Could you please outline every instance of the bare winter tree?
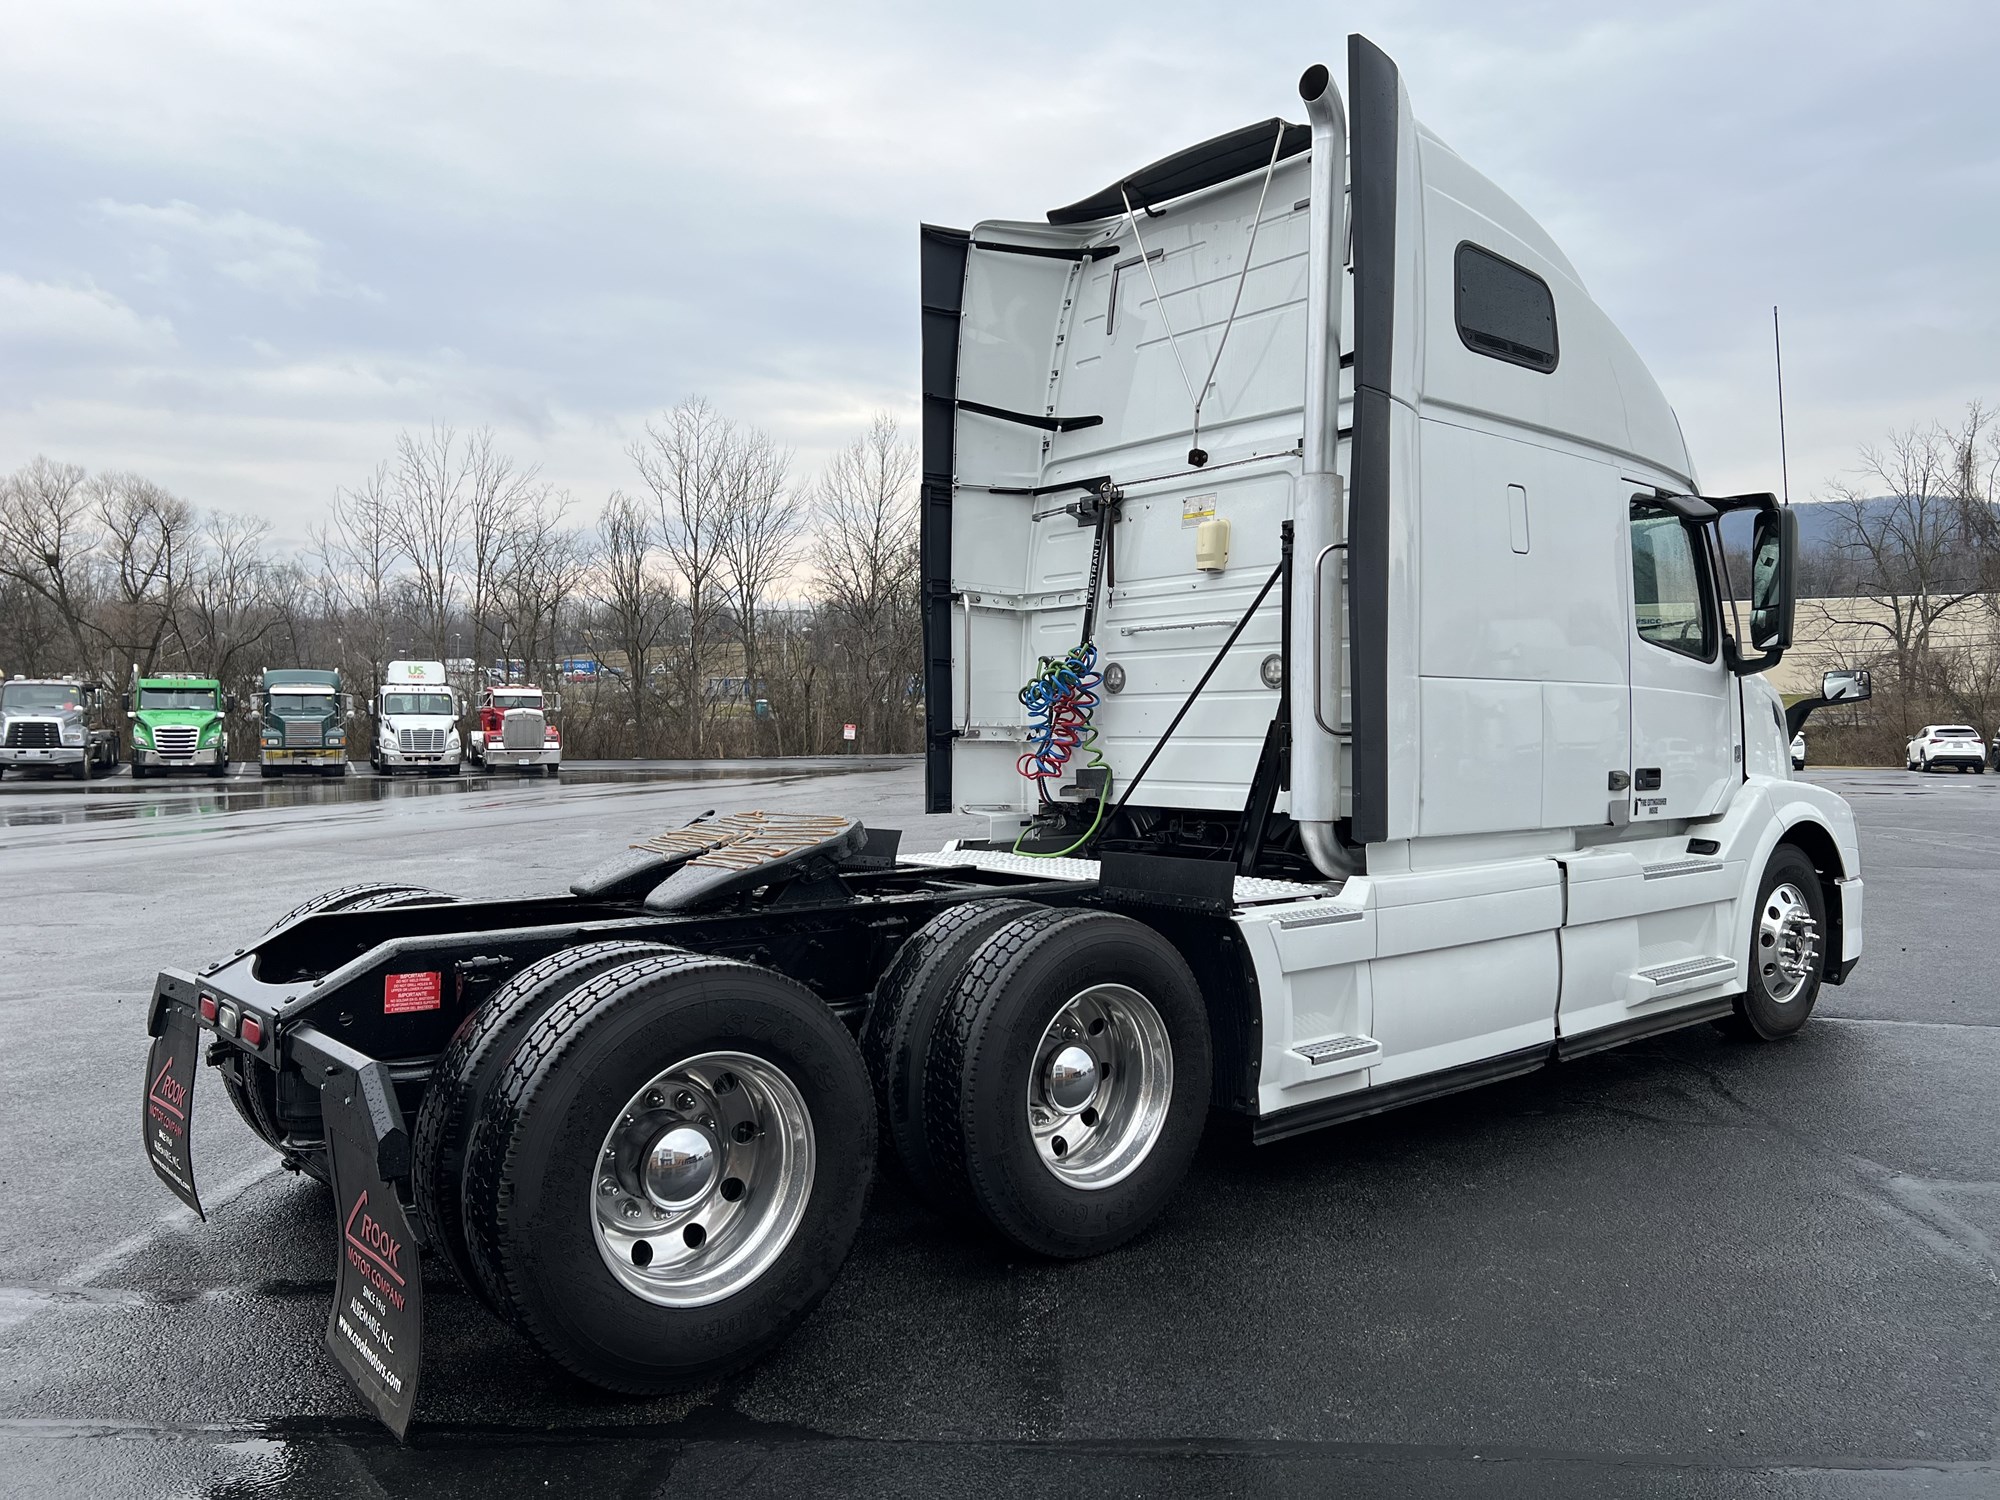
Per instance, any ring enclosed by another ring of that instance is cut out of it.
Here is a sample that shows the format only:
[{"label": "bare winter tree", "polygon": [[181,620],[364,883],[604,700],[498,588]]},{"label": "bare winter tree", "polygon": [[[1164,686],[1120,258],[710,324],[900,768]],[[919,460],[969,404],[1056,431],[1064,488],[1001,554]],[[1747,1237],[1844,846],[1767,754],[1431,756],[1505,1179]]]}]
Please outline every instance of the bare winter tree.
[{"label": "bare winter tree", "polygon": [[[162,647],[171,634],[197,561],[196,516],[191,506],[140,475],[119,473],[98,476],[88,482],[100,534],[108,586],[102,617],[118,660],[113,670],[121,677],[134,665],[142,674],[162,667]],[[200,670],[207,665],[183,657],[177,665]]]},{"label": "bare winter tree", "polygon": [[710,714],[708,685],[714,641],[726,599],[722,573],[729,473],[736,445],[736,430],[702,397],[690,397],[646,425],[644,436],[629,445],[627,452],[653,499],[655,540],[672,564],[686,590],[686,637],[675,675],[685,709],[686,753],[700,755],[708,741]]},{"label": "bare winter tree", "polygon": [[919,669],[919,649],[915,629],[919,567],[913,489],[918,455],[901,440],[894,418],[878,413],[867,434],[836,454],[820,477],[815,499],[817,529],[812,557],[828,623],[841,658],[843,685],[850,696],[842,711],[853,714],[865,747],[876,749],[902,749],[914,729],[904,706],[907,686]]},{"label": "bare winter tree", "polygon": [[[493,620],[505,577],[521,565],[514,554],[523,546],[533,549],[543,546],[551,532],[545,517],[552,491],[549,485],[537,482],[538,465],[519,469],[512,458],[496,451],[491,429],[481,429],[470,436],[465,448],[464,539],[472,654],[474,660],[487,661],[486,641],[493,631]],[[521,639],[517,622],[513,636]]]},{"label": "bare winter tree", "polygon": [[99,537],[85,469],[38,457],[0,483],[0,574],[52,611],[75,656],[74,670],[88,670],[105,640],[95,618],[100,597],[95,561]]},{"label": "bare winter tree", "polygon": [[392,502],[385,514],[388,534],[408,566],[411,600],[421,643],[427,655],[442,659],[462,586],[467,512],[474,483],[472,444],[461,444],[453,427],[435,424],[425,436],[400,433],[390,483]]},{"label": "bare winter tree", "polygon": [[[720,583],[729,603],[743,651],[744,676],[751,699],[759,696],[764,677],[760,648],[760,623],[774,590],[789,576],[796,561],[804,514],[788,483],[791,454],[775,445],[766,434],[754,430],[742,435],[725,476],[725,494],[718,541]],[[762,736],[753,717],[753,742]]]},{"label": "bare winter tree", "polygon": [[1938,686],[1936,640],[1939,623],[1979,594],[1980,584],[1958,491],[1964,467],[1954,432],[1935,423],[1928,429],[1912,427],[1891,435],[1884,446],[1863,446],[1858,480],[1831,484],[1827,500],[1838,517],[1832,545],[1852,571],[1856,595],[1874,601],[1875,609],[1848,608],[1846,600],[1821,601],[1826,625],[1877,633],[1907,713],[1923,713],[1923,700]]},{"label": "bare winter tree", "polygon": [[492,585],[492,607],[507,629],[515,653],[531,664],[553,663],[558,654],[556,643],[561,623],[579,590],[590,563],[589,551],[579,534],[567,525],[568,495],[544,483],[523,494],[513,510],[502,567]]},{"label": "bare winter tree", "polygon": [[392,603],[402,556],[391,520],[395,499],[386,463],[377,468],[357,489],[336,492],[327,522],[312,533],[312,546],[325,613],[334,621],[339,666],[345,680],[365,684],[368,697],[380,687],[378,675],[390,652]]},{"label": "bare winter tree", "polygon": [[205,669],[229,685],[257,670],[256,652],[274,637],[282,638],[283,620],[272,599],[271,566],[263,550],[270,529],[269,522],[214,511],[205,517],[198,540],[199,550],[173,630],[187,661],[203,663]]},{"label": "bare winter tree", "polygon": [[593,640],[593,654],[618,653],[626,663],[624,689],[628,696],[635,752],[644,755],[652,749],[650,663],[674,625],[679,603],[672,588],[656,567],[651,518],[647,507],[622,492],[612,492],[600,515],[591,590],[603,636],[602,648]]}]

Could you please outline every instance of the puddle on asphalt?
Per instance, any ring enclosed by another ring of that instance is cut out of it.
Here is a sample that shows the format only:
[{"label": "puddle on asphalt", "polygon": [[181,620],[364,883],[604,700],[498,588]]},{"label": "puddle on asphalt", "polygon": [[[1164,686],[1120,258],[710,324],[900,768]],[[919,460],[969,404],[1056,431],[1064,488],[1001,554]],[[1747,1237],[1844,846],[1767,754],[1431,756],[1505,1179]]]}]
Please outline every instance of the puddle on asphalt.
[{"label": "puddle on asphalt", "polygon": [[[833,776],[888,769],[905,762],[858,757],[850,761],[730,761],[628,768],[616,766],[566,767],[560,779],[509,775],[471,774],[449,777],[382,777],[353,774],[337,780],[247,777],[159,781],[137,786],[128,781],[69,785],[57,780],[6,782],[7,797],[0,798],[0,828],[225,815],[252,811],[517,791],[525,795],[559,795],[565,787],[657,784],[670,785]],[[37,792],[48,794],[16,809],[6,804]]]}]

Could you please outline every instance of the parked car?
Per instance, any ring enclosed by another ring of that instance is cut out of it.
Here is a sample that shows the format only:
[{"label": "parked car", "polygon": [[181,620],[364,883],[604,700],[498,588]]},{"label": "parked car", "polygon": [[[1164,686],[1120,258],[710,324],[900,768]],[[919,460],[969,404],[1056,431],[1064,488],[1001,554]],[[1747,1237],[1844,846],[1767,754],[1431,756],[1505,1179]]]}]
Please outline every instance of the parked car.
[{"label": "parked car", "polygon": [[1987,748],[1974,728],[1962,725],[1929,725],[1920,730],[1917,736],[1909,741],[1906,750],[1907,769],[1914,771],[1929,771],[1946,768],[1982,773],[1986,770]]},{"label": "parked car", "polygon": [[1805,734],[1801,732],[1793,737],[1790,747],[1791,764],[1794,771],[1804,769],[1807,762],[1807,746]]}]

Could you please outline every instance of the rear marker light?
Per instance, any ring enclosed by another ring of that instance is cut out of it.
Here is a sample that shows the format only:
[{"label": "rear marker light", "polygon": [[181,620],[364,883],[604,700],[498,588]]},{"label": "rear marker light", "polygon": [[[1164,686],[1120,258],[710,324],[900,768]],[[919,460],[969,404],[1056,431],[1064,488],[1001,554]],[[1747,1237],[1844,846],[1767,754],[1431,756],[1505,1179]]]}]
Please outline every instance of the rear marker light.
[{"label": "rear marker light", "polygon": [[239,1012],[234,1004],[222,1004],[218,1009],[216,1025],[219,1032],[225,1035],[235,1035]]},{"label": "rear marker light", "polygon": [[201,1020],[206,1023],[213,1024],[217,1020],[218,1008],[217,999],[212,995],[203,992],[198,998],[198,1012]]},{"label": "rear marker light", "polygon": [[245,1013],[242,1018],[239,1035],[242,1041],[254,1047],[260,1046],[263,1038],[263,1029],[261,1021],[255,1016]]}]

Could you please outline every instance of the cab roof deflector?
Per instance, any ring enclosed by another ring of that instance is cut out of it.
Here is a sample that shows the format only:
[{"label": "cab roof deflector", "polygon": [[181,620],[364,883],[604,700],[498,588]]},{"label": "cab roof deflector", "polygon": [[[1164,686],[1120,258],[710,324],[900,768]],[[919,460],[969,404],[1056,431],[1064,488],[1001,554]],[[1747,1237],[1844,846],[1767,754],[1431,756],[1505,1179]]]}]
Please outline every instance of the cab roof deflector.
[{"label": "cab roof deflector", "polygon": [[1127,195],[1134,209],[1146,209],[1265,168],[1272,161],[1271,146],[1274,131],[1282,127],[1285,135],[1276,155],[1279,161],[1307,151],[1311,141],[1311,128],[1274,117],[1226,133],[1149,164],[1127,178],[1070,205],[1048,211],[1047,218],[1051,225],[1071,225],[1125,216]]}]

